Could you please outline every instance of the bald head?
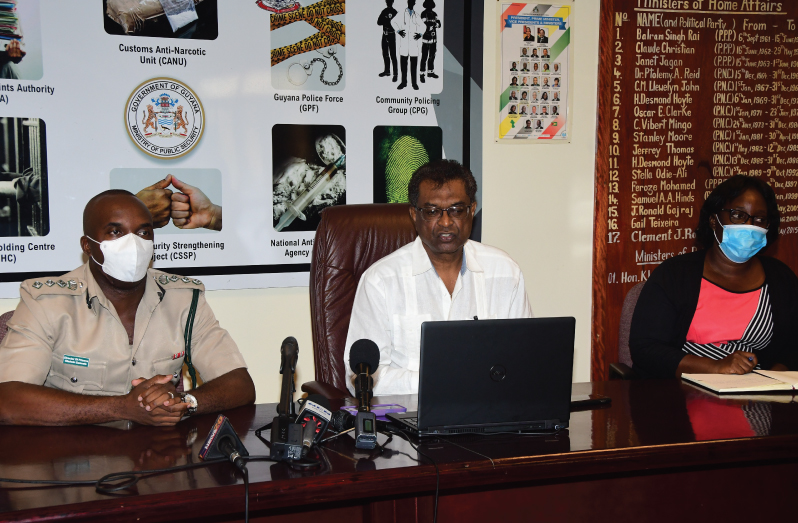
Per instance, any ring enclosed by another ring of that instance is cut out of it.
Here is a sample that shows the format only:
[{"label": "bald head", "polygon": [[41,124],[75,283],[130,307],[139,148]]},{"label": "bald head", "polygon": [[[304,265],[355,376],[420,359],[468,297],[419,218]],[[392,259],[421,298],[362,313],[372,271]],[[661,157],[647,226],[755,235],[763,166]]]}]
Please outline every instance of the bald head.
[{"label": "bald head", "polygon": [[144,203],[133,194],[128,191],[120,189],[111,189],[98,194],[89,200],[84,209],[83,216],[83,231],[84,235],[93,236],[96,234],[98,225],[102,227],[109,222],[109,213],[114,210],[130,209],[134,212],[139,212],[135,209],[146,211],[149,215],[149,211]]},{"label": "bald head", "polygon": [[[84,235],[80,241],[83,252],[99,264],[104,263],[104,257],[98,242],[115,240],[129,234],[135,234],[146,240],[154,240],[153,220],[150,212],[144,203],[130,192],[122,190],[110,190],[99,194],[91,199],[84,208],[83,223]],[[98,271],[94,278],[102,277]],[[96,267],[92,266],[93,273]]]}]

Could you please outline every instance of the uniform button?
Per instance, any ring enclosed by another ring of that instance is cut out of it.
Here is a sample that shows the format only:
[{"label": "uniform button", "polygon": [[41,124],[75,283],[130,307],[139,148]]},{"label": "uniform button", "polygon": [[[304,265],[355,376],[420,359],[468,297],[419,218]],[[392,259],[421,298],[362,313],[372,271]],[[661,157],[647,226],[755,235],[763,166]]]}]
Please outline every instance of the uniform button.
[{"label": "uniform button", "polygon": [[135,366],[137,362],[138,361],[134,358],[132,361],[132,365]]},{"label": "uniform button", "polygon": [[75,378],[74,376],[69,380],[73,383],[77,383],[78,380],[76,376]]}]

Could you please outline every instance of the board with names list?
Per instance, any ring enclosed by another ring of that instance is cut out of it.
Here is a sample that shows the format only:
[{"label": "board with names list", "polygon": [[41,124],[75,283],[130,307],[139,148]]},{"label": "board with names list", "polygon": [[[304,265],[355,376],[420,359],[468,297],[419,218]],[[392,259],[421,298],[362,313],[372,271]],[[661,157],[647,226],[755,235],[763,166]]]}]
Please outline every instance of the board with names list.
[{"label": "board with names list", "polygon": [[749,0],[602,0],[601,22],[593,282],[593,340],[591,370],[592,380],[607,379],[609,364],[617,361],[618,327],[624,297],[633,286],[644,281],[662,261],[698,249],[694,232],[703,201],[716,186],[734,175],[759,176],[775,189],[781,216],[779,240],[764,252],[787,263],[795,271],[798,267],[798,2]]}]

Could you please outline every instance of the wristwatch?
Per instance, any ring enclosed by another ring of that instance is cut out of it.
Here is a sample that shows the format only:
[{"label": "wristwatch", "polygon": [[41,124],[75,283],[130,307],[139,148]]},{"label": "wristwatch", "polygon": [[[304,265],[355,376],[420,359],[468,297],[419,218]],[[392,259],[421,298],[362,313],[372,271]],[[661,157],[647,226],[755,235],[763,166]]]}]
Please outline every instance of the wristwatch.
[{"label": "wristwatch", "polygon": [[181,401],[189,405],[187,411],[189,415],[194,415],[197,411],[198,403],[196,398],[192,395],[188,393],[183,392],[180,393]]}]

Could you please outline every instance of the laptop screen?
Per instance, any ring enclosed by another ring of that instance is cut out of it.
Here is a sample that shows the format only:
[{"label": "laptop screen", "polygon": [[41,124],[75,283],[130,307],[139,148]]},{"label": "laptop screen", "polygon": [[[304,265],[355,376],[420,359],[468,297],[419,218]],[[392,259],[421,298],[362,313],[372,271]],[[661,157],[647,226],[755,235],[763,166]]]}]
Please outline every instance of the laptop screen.
[{"label": "laptop screen", "polygon": [[494,423],[560,420],[563,424],[569,421],[575,326],[575,318],[540,318],[428,322],[422,323],[418,426],[420,430],[436,427],[451,427]]}]

